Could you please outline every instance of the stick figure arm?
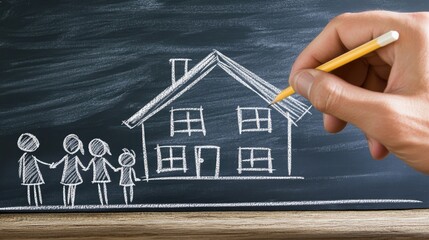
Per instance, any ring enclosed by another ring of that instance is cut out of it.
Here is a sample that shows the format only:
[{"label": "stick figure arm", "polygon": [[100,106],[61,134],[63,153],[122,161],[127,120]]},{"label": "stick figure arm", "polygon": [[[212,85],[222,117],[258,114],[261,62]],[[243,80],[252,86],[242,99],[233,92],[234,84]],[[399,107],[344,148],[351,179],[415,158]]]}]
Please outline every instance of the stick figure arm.
[{"label": "stick figure arm", "polygon": [[85,167],[79,158],[79,157],[76,156],[76,159],[79,166],[83,169],[85,169]]},{"label": "stick figure arm", "polygon": [[92,158],[89,163],[87,167],[83,168],[83,171],[88,171],[90,167],[94,162],[94,158]]},{"label": "stick figure arm", "polygon": [[116,172],[119,171],[112,165],[111,164],[108,160],[107,162],[107,159],[103,158],[105,163],[113,170]]},{"label": "stick figure arm", "polygon": [[137,178],[135,170],[132,168],[131,170],[133,177],[135,181],[141,181],[141,179],[139,178]]},{"label": "stick figure arm", "polygon": [[41,160],[34,156],[33,156],[35,160],[39,163],[44,165],[49,166],[52,164],[50,163],[48,163]]},{"label": "stick figure arm", "polygon": [[50,168],[55,168],[60,164],[64,162],[67,157],[68,156],[64,156],[61,160],[57,162],[52,162],[54,163],[50,164]]},{"label": "stick figure arm", "polygon": [[19,160],[19,167],[18,171],[19,169],[18,175],[19,173],[19,178],[21,178],[23,174],[23,162],[24,156],[23,154]]}]

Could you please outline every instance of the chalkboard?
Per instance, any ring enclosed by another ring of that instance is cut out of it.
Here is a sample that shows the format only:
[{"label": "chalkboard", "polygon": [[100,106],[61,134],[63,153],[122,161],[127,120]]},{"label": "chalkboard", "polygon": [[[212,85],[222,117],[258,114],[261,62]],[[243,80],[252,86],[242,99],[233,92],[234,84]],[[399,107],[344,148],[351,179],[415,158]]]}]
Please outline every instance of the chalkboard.
[{"label": "chalkboard", "polygon": [[290,68],[300,51],[320,32],[330,19],[341,13],[378,9],[401,11],[429,11],[428,1],[318,1],[159,1],[155,0],[99,1],[4,1],[0,2],[0,211],[143,211],[166,210],[298,210],[321,209],[400,209],[429,207],[428,177],[416,172],[392,155],[383,161],[371,160],[363,133],[351,125],[335,136],[324,132],[321,114],[297,94],[270,109],[266,106],[280,90],[286,86]]}]

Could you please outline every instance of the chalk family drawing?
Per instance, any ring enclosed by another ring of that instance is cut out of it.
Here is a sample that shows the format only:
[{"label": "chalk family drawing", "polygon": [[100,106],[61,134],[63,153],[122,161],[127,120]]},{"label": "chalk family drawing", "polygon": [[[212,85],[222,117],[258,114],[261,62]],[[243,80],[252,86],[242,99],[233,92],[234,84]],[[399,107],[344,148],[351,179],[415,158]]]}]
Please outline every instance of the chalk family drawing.
[{"label": "chalk family drawing", "polygon": [[39,148],[40,144],[38,140],[34,135],[30,134],[22,134],[19,138],[17,143],[19,148],[24,152],[19,161],[19,169],[18,175],[22,180],[21,184],[27,187],[27,196],[28,204],[31,205],[31,194],[33,190],[34,204],[37,206],[43,203],[41,189],[41,185],[45,183],[42,175],[38,165],[39,163],[45,165],[50,166],[50,164],[40,160],[31,153],[34,152]]},{"label": "chalk family drawing", "polygon": [[[272,159],[272,152],[280,150],[264,146],[259,146],[256,141],[254,146],[238,146],[236,150],[236,165],[235,174],[224,174],[221,170],[223,145],[203,144],[191,146],[179,140],[172,145],[176,136],[201,136],[203,142],[207,134],[204,106],[197,103],[193,106],[185,107],[174,107],[174,101],[202,80],[217,66],[235,80],[258,96],[263,104],[269,104],[280,90],[255,74],[218,51],[214,50],[188,71],[190,59],[184,58],[170,59],[172,84],[138,111],[122,123],[130,129],[141,127],[142,160],[132,149],[124,148],[122,153],[117,157],[120,167],[116,168],[105,157],[112,155],[107,141],[95,138],[88,143],[88,149],[92,158],[86,167],[80,159],[85,155],[85,145],[75,133],[64,137],[63,147],[66,155],[57,162],[48,163],[38,159],[36,151],[40,145],[36,136],[30,133],[23,133],[17,140],[18,148],[24,152],[19,160],[18,173],[22,185],[27,187],[27,196],[28,206],[0,208],[0,210],[49,210],[72,209],[172,208],[237,207],[290,206],[345,204],[415,203],[422,203],[418,200],[408,199],[352,199],[308,201],[252,202],[220,203],[162,203],[132,204],[134,197],[134,187],[143,187],[155,180],[174,181],[178,180],[243,181],[250,180],[255,181],[273,179],[289,181],[294,180],[301,180],[305,177],[294,175],[292,169],[292,130],[305,115],[310,114],[311,107],[293,97],[287,98],[270,108],[257,106],[237,106],[234,110],[236,117],[236,131],[240,136],[249,133],[264,133],[268,141],[274,132],[272,118],[273,114],[280,114],[287,123],[287,143],[281,151],[285,151],[285,159]],[[63,206],[43,206],[41,185],[45,183],[39,164],[55,169],[63,163],[63,172],[60,182],[63,186]],[[145,123],[156,114],[169,106],[169,132],[170,140],[167,145],[160,140],[153,149],[148,147],[146,135]],[[80,171],[89,171],[91,168],[93,173],[91,183],[96,184],[98,188],[99,204],[79,205],[75,200],[78,193],[77,186],[88,180],[82,178]],[[107,184],[111,184],[110,172],[119,172],[120,178],[119,185],[123,187],[124,204],[109,204]],[[201,169],[209,155],[215,160],[214,174],[210,175],[203,175]],[[285,175],[273,175],[280,161],[287,161]],[[184,66],[184,73],[179,79],[176,75],[176,67],[180,61]],[[143,169],[133,169],[136,161],[143,161]],[[186,148],[193,148],[193,156],[186,156]]]},{"label": "chalk family drawing", "polygon": [[51,164],[50,167],[52,169],[56,168],[59,164],[64,164],[63,172],[62,174],[61,183],[63,186],[63,200],[64,206],[70,205],[74,207],[76,191],[77,186],[83,183],[83,179],[78,168],[85,169],[85,167],[82,163],[77,154],[79,152],[84,156],[84,147],[82,142],[75,133],[70,135],[66,136],[63,142],[63,147],[67,154],[59,161]]}]

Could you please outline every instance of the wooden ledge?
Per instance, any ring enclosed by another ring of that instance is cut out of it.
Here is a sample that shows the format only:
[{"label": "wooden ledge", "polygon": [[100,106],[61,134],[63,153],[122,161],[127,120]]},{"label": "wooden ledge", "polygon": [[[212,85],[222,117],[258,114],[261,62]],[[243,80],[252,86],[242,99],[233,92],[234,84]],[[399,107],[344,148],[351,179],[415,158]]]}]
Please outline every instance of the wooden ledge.
[{"label": "wooden ledge", "polygon": [[98,238],[113,239],[139,239],[143,238],[154,239],[174,238],[191,239],[231,239],[264,238],[273,239],[296,238],[326,239],[339,238],[364,238],[375,237],[385,239],[429,238],[429,210],[398,210],[396,211],[299,211],[271,212],[190,212],[110,213],[70,213],[4,214],[0,214],[0,239],[46,239],[53,238],[60,239],[81,238],[94,239]]}]

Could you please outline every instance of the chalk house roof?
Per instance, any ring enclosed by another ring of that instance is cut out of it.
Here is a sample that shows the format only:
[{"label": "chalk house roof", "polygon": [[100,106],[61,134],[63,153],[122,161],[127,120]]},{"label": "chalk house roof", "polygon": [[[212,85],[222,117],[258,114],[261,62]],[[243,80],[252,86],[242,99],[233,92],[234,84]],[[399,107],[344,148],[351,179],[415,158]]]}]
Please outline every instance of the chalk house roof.
[{"label": "chalk house roof", "polygon": [[[219,67],[244,86],[251,90],[260,97],[268,104],[274,99],[281,90],[272,85],[252,72],[216,50],[212,52],[199,62],[179,79],[163,91],[128,119],[122,122],[131,129],[140,125],[171,103],[195,85],[207,75],[216,67]],[[272,106],[276,110],[285,117],[290,119],[294,125],[312,108],[293,97],[289,97]]]}]

